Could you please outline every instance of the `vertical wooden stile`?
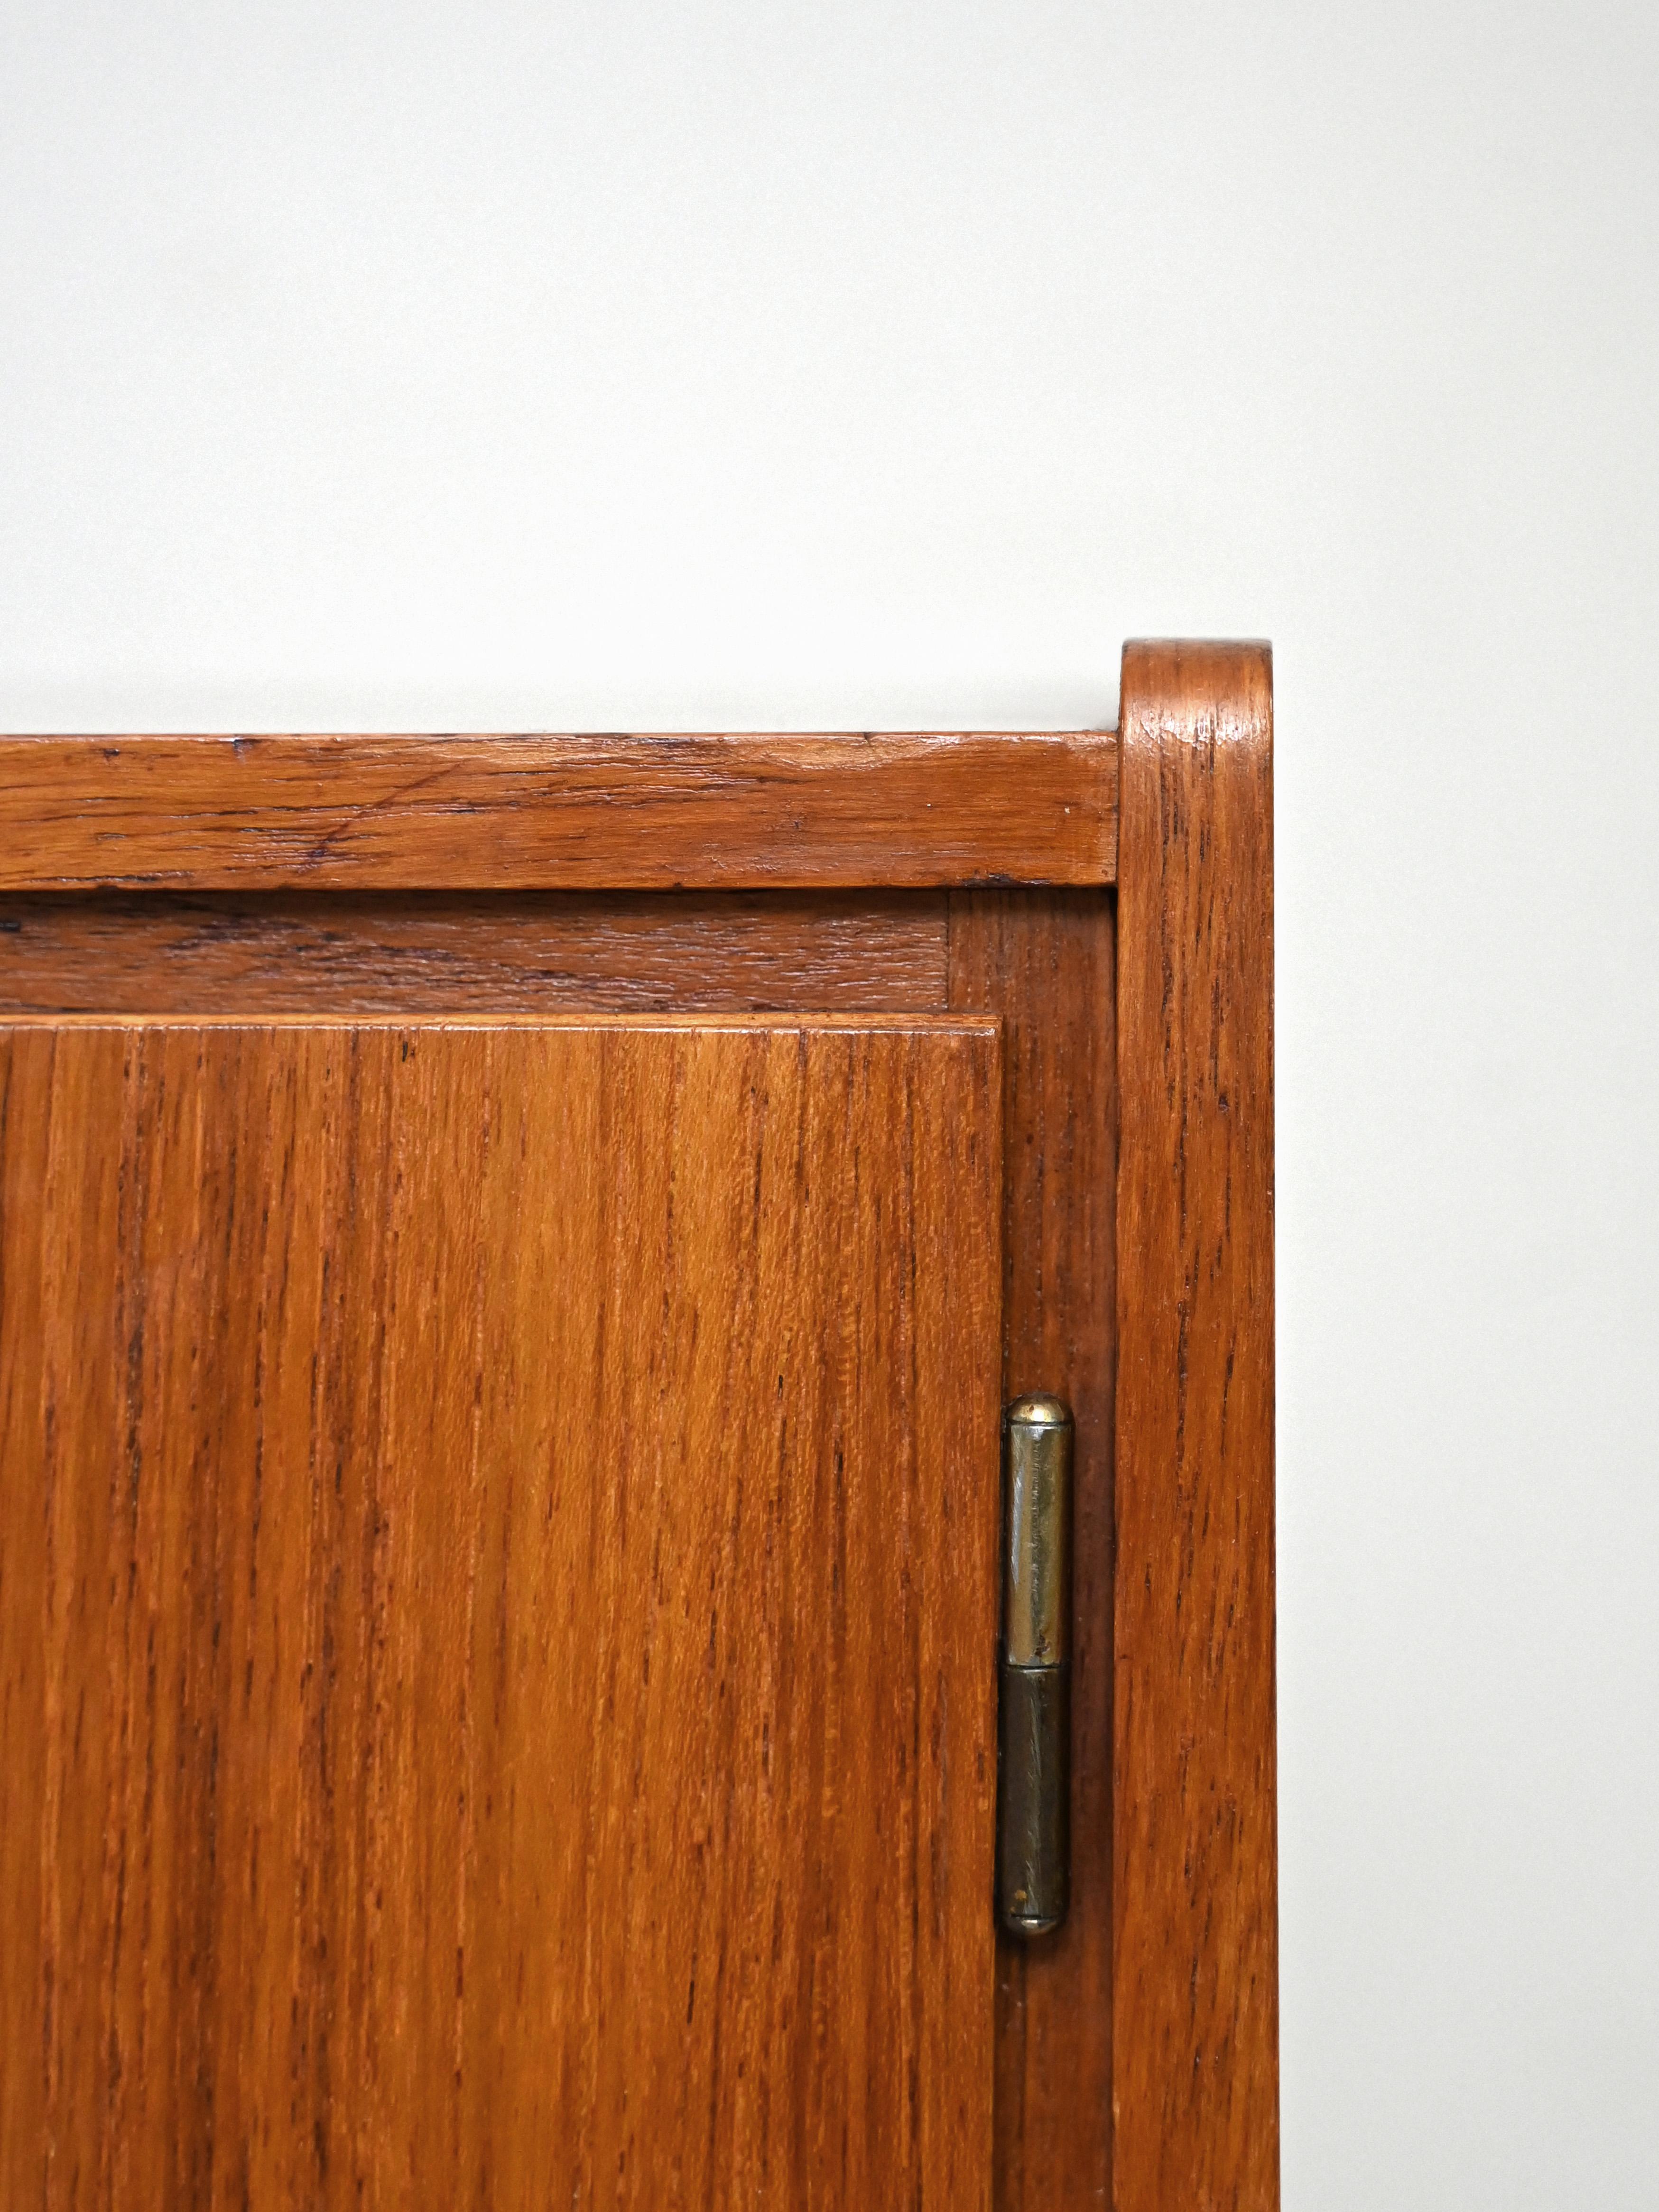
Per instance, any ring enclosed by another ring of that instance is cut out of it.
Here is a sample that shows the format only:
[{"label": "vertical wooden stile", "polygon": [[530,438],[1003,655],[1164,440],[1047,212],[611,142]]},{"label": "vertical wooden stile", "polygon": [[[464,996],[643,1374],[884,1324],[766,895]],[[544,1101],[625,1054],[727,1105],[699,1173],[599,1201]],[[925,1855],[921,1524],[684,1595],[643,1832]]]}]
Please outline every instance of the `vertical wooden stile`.
[{"label": "vertical wooden stile", "polygon": [[1274,1757],[1272,724],[1271,661],[1266,647],[1144,644],[1125,649],[1121,727],[1118,1027],[1120,1115],[1115,1734],[1115,2202],[1119,2212],[1270,2212],[1279,2203],[1275,1760]]}]

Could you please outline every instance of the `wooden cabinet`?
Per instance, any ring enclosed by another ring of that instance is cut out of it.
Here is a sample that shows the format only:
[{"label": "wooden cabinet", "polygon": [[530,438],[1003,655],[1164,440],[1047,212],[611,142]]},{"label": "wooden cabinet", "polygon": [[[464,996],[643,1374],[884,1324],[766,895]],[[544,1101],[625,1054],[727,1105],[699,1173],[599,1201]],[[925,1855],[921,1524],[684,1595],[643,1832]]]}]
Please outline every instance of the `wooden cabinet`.
[{"label": "wooden cabinet", "polygon": [[[1269,2206],[1277,2197],[1273,1737],[1270,695],[1258,649],[1131,647],[1119,735],[559,739],[0,740],[0,2180],[7,2206],[572,2205]],[[1018,1946],[994,1923],[1000,1406],[1029,1389],[1060,1392],[1076,1417],[1071,1913],[1059,1934]]]}]

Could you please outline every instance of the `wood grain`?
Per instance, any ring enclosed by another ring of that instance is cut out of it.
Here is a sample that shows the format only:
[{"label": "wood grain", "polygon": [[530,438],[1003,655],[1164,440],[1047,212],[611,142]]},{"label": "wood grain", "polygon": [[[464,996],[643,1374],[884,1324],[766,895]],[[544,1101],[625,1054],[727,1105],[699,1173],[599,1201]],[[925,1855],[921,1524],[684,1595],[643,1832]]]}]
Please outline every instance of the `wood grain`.
[{"label": "wood grain", "polygon": [[[670,2112],[630,2082],[628,2120],[591,2101],[578,2139],[587,2164],[513,2162],[520,2125],[551,2125],[520,2008],[486,2031],[477,1978],[506,1957],[546,2014],[595,2000],[599,1968],[557,1984],[508,1928],[509,1874],[554,1880],[512,1822],[477,1810],[491,1776],[547,1815],[550,1784],[524,1779],[528,1722],[486,1694],[482,1637],[544,1589],[522,1516],[495,1521],[475,1440],[520,1416],[482,1392],[477,1333],[451,1334],[448,1288],[510,1231],[542,1256],[515,1261],[492,1358],[560,1302],[542,1231],[473,1213],[501,1175],[496,1134],[468,1165],[463,1137],[498,1079],[452,1071],[416,1097],[369,1079],[385,1030],[337,1017],[494,1014],[507,1026],[582,1009],[870,1011],[858,1028],[886,1039],[902,1009],[994,1016],[1005,1033],[1006,1394],[1040,1378],[1079,1412],[1074,1909],[1054,1946],[995,1954],[994,2198],[999,2207],[1271,2207],[1278,2201],[1272,1610],[1271,702],[1265,653],[1238,647],[1133,647],[1125,657],[1123,881],[1115,903],[1118,743],[1099,736],[596,739],[0,739],[0,1008],[287,1016],[350,1040],[349,1078],[316,1077],[302,1121],[226,1076],[193,1109],[201,1195],[177,1166],[145,1182],[161,1121],[125,1071],[76,1075],[61,1053],[4,1097],[8,1219],[80,1206],[75,1239],[0,1237],[0,1465],[43,1449],[43,1360],[16,1316],[66,1313],[102,1250],[106,1311],[67,1320],[57,1340],[52,1469],[101,1452],[110,1468],[100,1511],[70,1486],[10,1511],[0,1495],[0,1881],[9,1927],[45,1931],[39,1978],[0,1955],[0,2202],[41,2203],[40,2176],[12,2146],[56,2145],[47,2203],[147,2202],[117,2146],[141,2118],[162,2202],[240,2202],[226,2147],[254,2127],[271,2202],[409,2201],[416,2150],[455,2201],[523,2201],[573,2172],[605,2201],[687,2201],[739,2142],[753,2192],[810,2201],[781,2141],[803,2109],[795,2054],[776,2079],[739,2054],[678,2035],[675,2063],[709,2093],[708,2148],[671,2170],[652,2164]],[[259,1635],[296,1662],[257,1677],[289,1778],[225,1826],[252,1781],[226,1685]],[[208,1237],[205,1285],[156,1304],[134,1262],[157,1206]],[[862,1179],[896,1139],[811,1154],[811,1187],[879,1211],[881,1261],[854,1240],[860,1285],[879,1280],[895,1218]],[[252,1410],[203,1377],[274,1344],[299,1362],[308,1325],[319,1382]],[[370,1877],[421,1881],[474,1916],[459,1977],[443,1972],[435,1936],[403,1899],[378,1919]],[[809,1713],[791,1744],[819,1742],[811,1661],[764,1616],[771,1711]],[[218,2054],[247,1990],[264,2007],[260,2107],[235,2105]],[[628,1158],[656,1164],[636,1185],[652,1251],[679,1253],[683,1179],[665,1196],[661,1132]],[[619,1765],[597,1796],[631,1858],[684,1840],[681,1808],[641,1844]],[[1115,1661],[1105,1631],[1112,1504],[1113,1298],[1131,1366],[1119,1382]],[[738,1696],[737,1534],[721,1552],[718,1680]],[[258,1832],[264,1877],[246,1957],[228,1850]],[[586,1528],[596,1573],[606,1547],[641,1561],[640,1495]],[[213,1482],[205,1438],[258,1432],[268,1472]],[[631,1592],[594,1581],[594,1616],[678,1648]],[[158,1328],[191,1336],[191,1380],[161,1424]],[[590,1098],[583,1136],[548,1172],[586,1191],[583,1158],[617,1166]],[[102,1853],[75,1826],[76,1778],[102,1778],[113,1814]],[[783,1143],[772,1105],[725,1149],[703,1129],[721,1172]],[[270,1492],[269,1437],[313,1419],[322,1440]],[[910,2167],[872,2180],[872,2104],[851,2121],[870,2201],[902,2201]],[[919,1951],[880,1978],[881,2005],[919,2014]],[[830,1622],[881,1560],[834,1552]],[[614,2003],[559,2081],[614,2078],[595,2055],[609,2049]],[[618,1384],[630,1422],[672,1449],[648,1388]],[[911,1858],[930,1856],[922,1778],[906,1770]],[[763,1891],[714,1877],[708,1911],[732,1923]],[[460,1745],[466,1790],[446,1810],[433,1743]],[[239,1170],[201,1135],[235,1101]],[[212,1836],[212,1880],[190,1878],[179,1840]],[[258,1595],[236,1533],[257,1495]],[[1113,912],[1122,945],[1116,1069],[1112,1065]],[[140,1650],[175,1590],[186,1626]],[[388,1408],[389,1378],[427,1374],[410,1409]],[[73,1846],[62,1863],[41,1848],[40,1806]],[[101,1130],[78,1180],[64,1131]],[[1121,1242],[1114,1250],[1117,1084],[1121,1079]],[[106,1655],[70,1680],[66,1654],[85,1636]],[[473,1470],[437,1512],[435,1466]],[[738,1261],[752,1276],[769,1232],[751,1220]],[[827,1530],[820,1460],[803,1528]],[[673,1929],[629,1924],[659,1964]],[[818,1929],[817,1973],[837,1945],[838,1912]],[[579,1692],[600,1698],[601,1660],[584,1658]],[[912,1551],[932,1506],[911,1482]],[[835,1343],[866,1343],[871,1323],[848,1319]],[[792,1410],[817,1422],[837,1385]],[[341,2087],[355,2067],[364,2087],[349,2109]]]},{"label": "wood grain", "polygon": [[945,885],[980,882],[1110,883],[1115,865],[1116,753],[1109,732],[924,733],[803,736],[425,737],[261,737],[0,738],[0,890],[152,885],[181,889],[628,889]]},{"label": "wood grain", "polygon": [[1071,1912],[1061,1931],[1040,1945],[999,1944],[995,2156],[998,2212],[1063,2212],[1109,2201],[1111,2172],[1112,1577],[1114,1221],[1116,1150],[1112,908],[1109,894],[1010,891],[951,895],[950,995],[953,1008],[992,1011],[1004,1023],[1005,1246],[1003,1397],[1040,1388],[1066,1395],[1076,1419]]},{"label": "wood grain", "polygon": [[359,1014],[533,1013],[582,1006],[625,1011],[944,1010],[946,963],[945,894],[811,893],[37,894],[0,896],[0,1012]]},{"label": "wood grain", "polygon": [[0,2202],[46,2207],[986,2204],[989,2190],[1000,1072],[994,1024],[965,1017],[928,1024],[15,1024],[0,1032]]},{"label": "wood grain", "polygon": [[1118,896],[1120,1116],[1115,1723],[1115,2202],[1120,2212],[1267,2212],[1279,2203],[1273,1555],[1273,1202],[1271,664],[1266,647],[1140,645],[1126,648],[1122,681],[1122,854]]}]

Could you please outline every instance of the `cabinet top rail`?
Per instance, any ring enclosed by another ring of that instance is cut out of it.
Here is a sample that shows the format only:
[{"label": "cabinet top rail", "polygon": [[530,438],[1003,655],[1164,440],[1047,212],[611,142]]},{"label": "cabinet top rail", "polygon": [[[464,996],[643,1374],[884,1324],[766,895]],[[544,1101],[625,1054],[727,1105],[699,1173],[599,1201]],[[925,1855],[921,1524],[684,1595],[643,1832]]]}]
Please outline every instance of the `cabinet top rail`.
[{"label": "cabinet top rail", "polygon": [[1115,732],[934,732],[819,734],[0,736],[0,890],[457,890],[908,887],[999,884],[1109,885],[1116,876],[1118,750]]}]

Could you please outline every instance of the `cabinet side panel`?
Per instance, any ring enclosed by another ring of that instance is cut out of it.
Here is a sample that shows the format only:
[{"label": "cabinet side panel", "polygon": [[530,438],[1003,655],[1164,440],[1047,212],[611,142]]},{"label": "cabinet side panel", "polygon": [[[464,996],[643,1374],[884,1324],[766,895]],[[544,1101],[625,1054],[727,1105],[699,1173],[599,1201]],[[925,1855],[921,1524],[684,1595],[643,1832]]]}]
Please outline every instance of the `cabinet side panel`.
[{"label": "cabinet side panel", "polygon": [[1279,2195],[1273,1545],[1273,1205],[1271,672],[1266,647],[1171,645],[1127,647],[1122,684],[1122,849],[1118,912],[1120,1113],[1115,1720],[1115,2202],[1121,2212],[1271,2212]]},{"label": "cabinet side panel", "polygon": [[995,2198],[1000,2212],[1055,2212],[1104,2202],[1111,2171],[1111,1715],[1114,1231],[1116,1125],[1113,972],[1114,914],[1110,894],[1008,890],[951,894],[950,991],[953,1008],[992,1011],[1003,1019],[1006,1237],[1004,1398],[1039,1389],[1065,1395],[1076,1417],[1071,1911],[1061,1931],[1036,1946],[999,1941]]}]

